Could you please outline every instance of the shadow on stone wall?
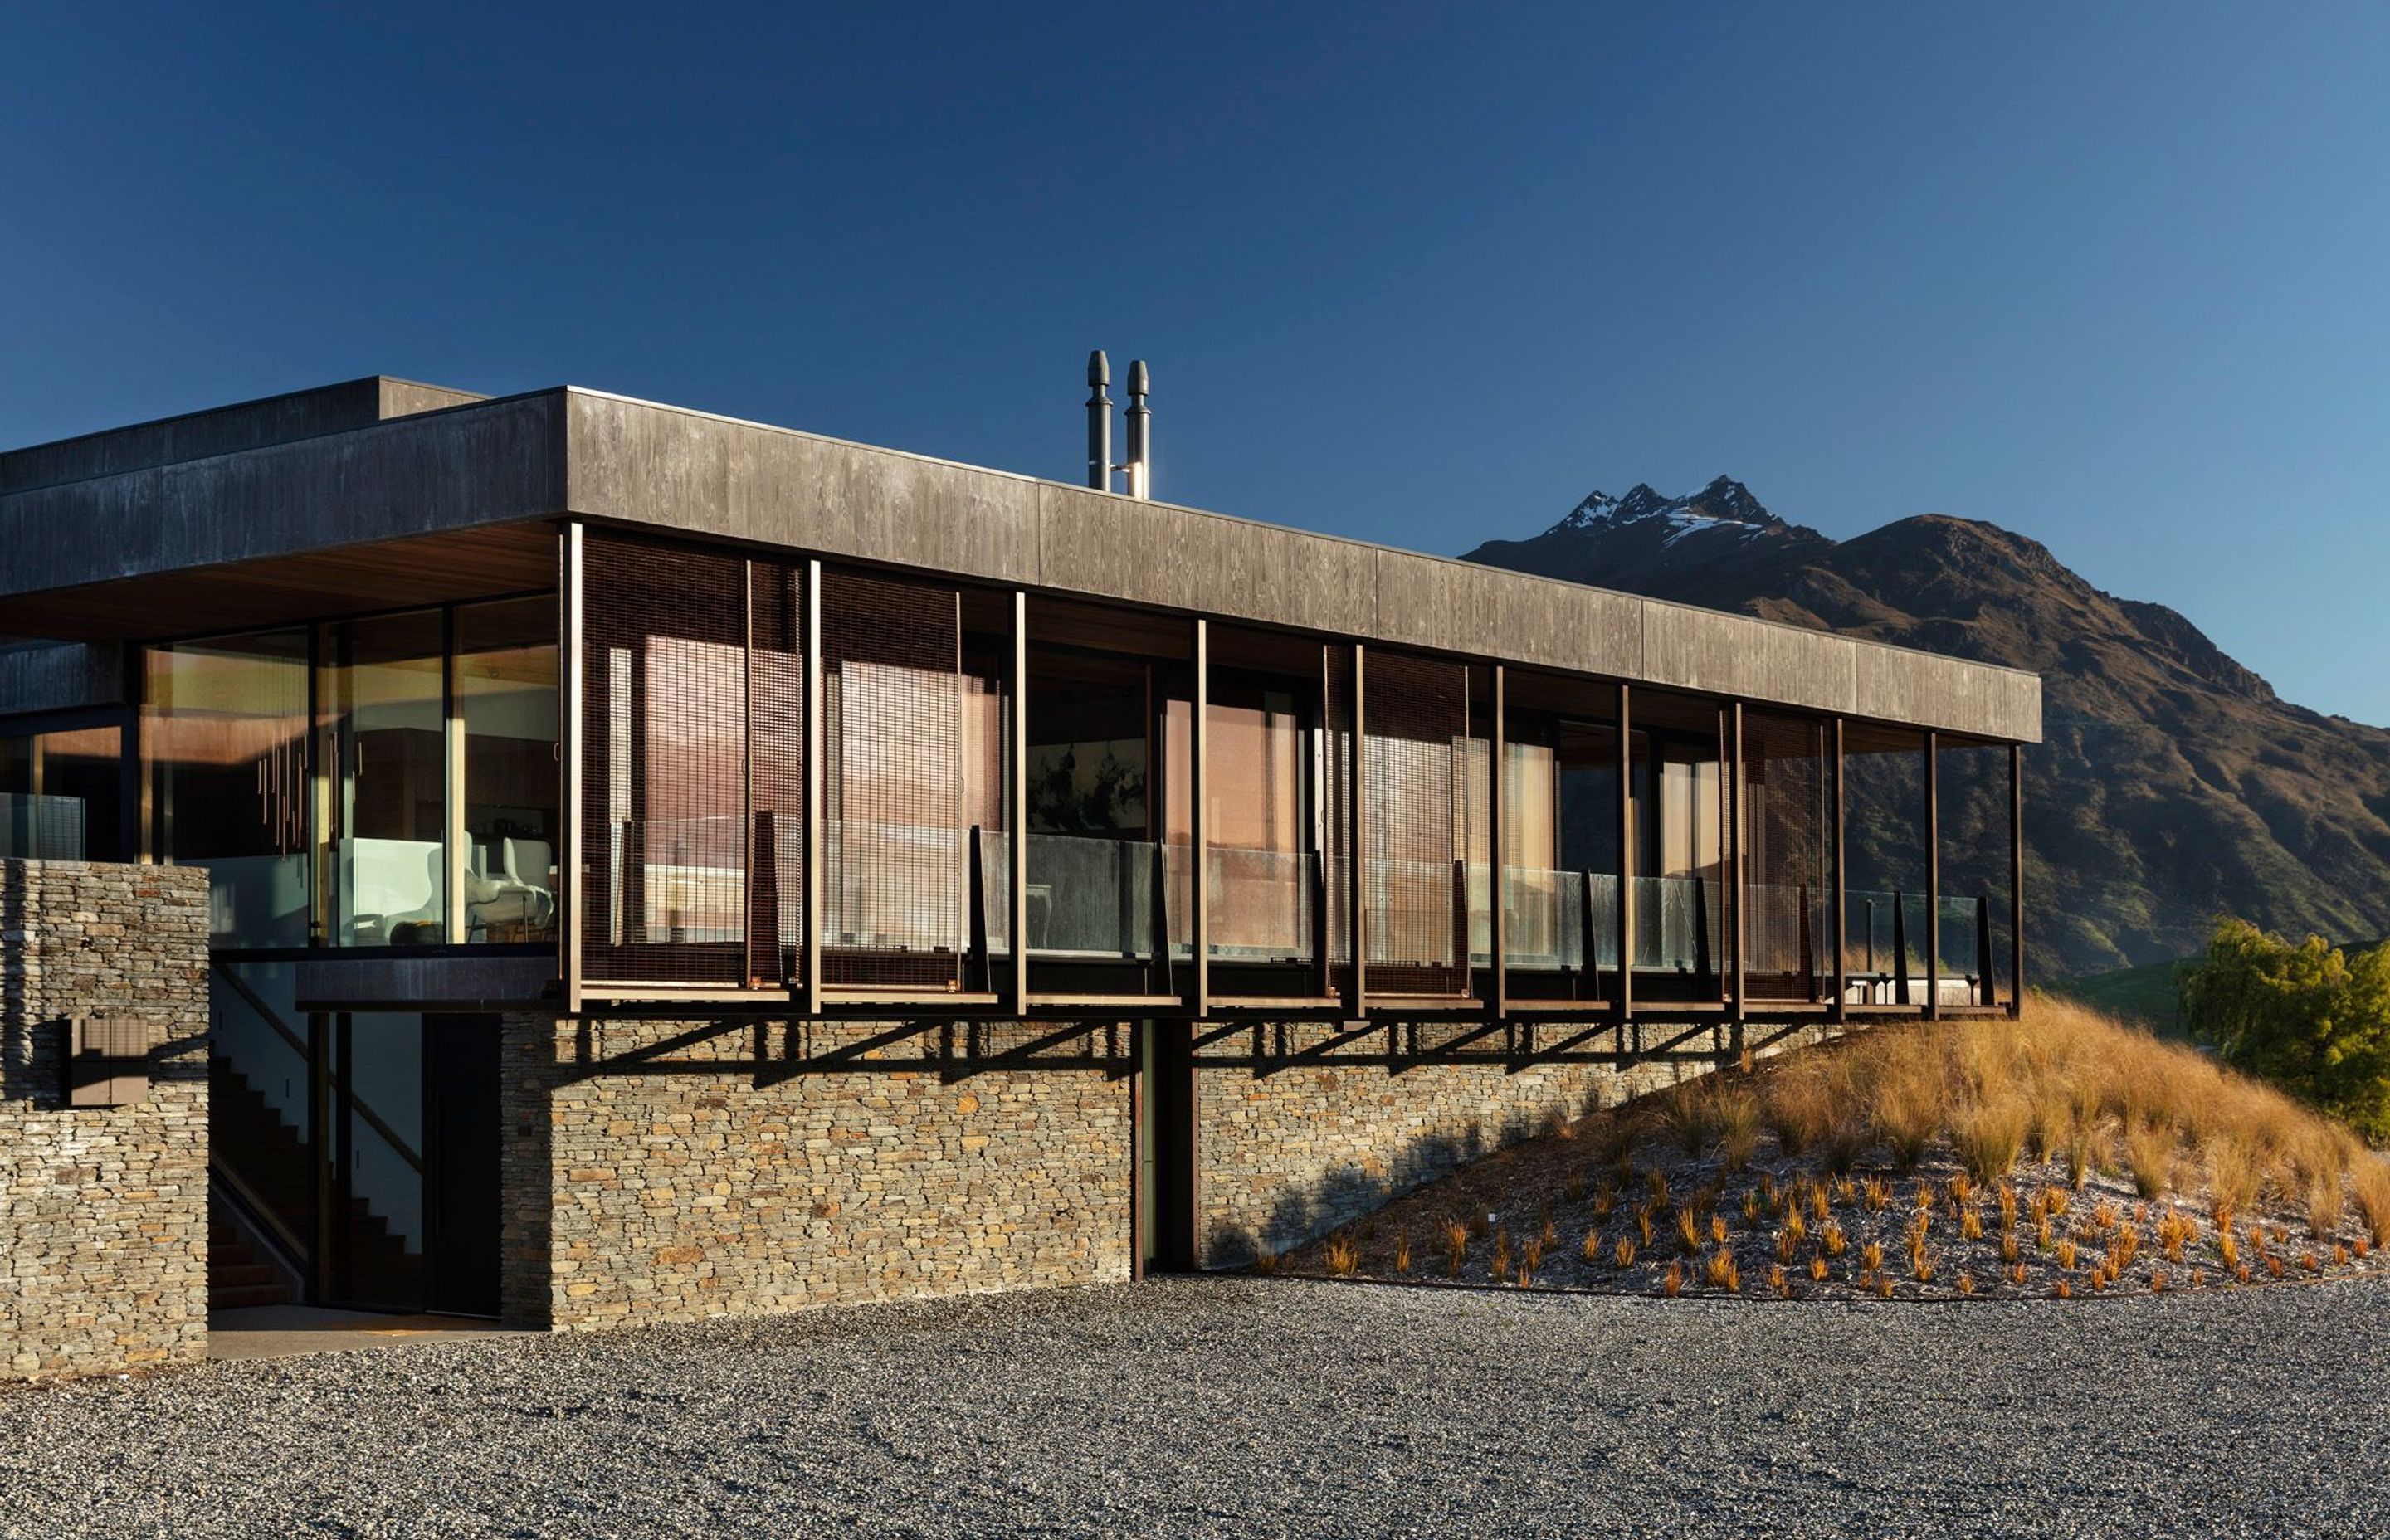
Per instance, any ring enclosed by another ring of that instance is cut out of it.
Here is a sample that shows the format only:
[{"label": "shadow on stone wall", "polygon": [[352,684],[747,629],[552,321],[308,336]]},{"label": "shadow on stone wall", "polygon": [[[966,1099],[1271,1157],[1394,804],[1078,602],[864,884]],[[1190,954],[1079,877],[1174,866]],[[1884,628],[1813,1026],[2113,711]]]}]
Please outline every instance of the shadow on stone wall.
[{"label": "shadow on stone wall", "polygon": [[[1665,1088],[1753,1058],[1820,1040],[1818,1027],[1754,1022],[1687,1027],[1648,1023],[1627,1029],[1625,1042],[1601,1050],[1585,1045],[1621,1034],[1616,1025],[1574,1030],[1539,1051],[1510,1028],[1471,1028],[1460,1036],[1469,1043],[1510,1031],[1511,1052],[1470,1052],[1466,1049],[1421,1047],[1412,1027],[1380,1028],[1389,1046],[1372,1050],[1365,1033],[1351,1033],[1304,1047],[1266,1048],[1267,1028],[1234,1029],[1253,1033],[1255,1052],[1201,1057],[1203,1070],[1247,1069],[1258,1078],[1297,1068],[1371,1068],[1397,1075],[1407,1070],[1450,1062],[1497,1065],[1510,1072],[1546,1065],[1578,1064],[1609,1069],[1618,1079],[1598,1082],[1575,1101],[1574,1115],[1583,1116],[1664,1094]],[[1535,1111],[1516,1110],[1501,1118],[1489,1132],[1484,1120],[1471,1120],[1457,1132],[1440,1131],[1405,1141],[1391,1158],[1368,1164],[1345,1161],[1308,1183],[1290,1187],[1274,1200],[1259,1228],[1233,1222],[1217,1225],[1201,1238],[1205,1267],[1236,1267],[1254,1263],[1264,1246],[1274,1254],[1300,1246],[1486,1155],[1556,1131],[1570,1114],[1549,1105]],[[1665,1072],[1666,1082],[1613,1099],[1611,1094],[1636,1071]]]}]

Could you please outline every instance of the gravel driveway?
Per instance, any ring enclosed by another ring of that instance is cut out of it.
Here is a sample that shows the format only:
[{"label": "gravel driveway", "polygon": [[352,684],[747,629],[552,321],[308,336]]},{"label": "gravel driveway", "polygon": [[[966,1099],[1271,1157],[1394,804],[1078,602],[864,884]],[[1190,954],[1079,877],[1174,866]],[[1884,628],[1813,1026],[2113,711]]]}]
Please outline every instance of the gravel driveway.
[{"label": "gravel driveway", "polygon": [[888,1534],[2379,1534],[2390,1489],[2390,1284],[2357,1283],[2065,1303],[1870,1304],[1544,1297],[1227,1277],[1053,1291],[572,1339],[522,1338],[208,1367],[153,1379],[0,1392],[0,1533],[12,1535],[800,1534],[853,1529]]}]

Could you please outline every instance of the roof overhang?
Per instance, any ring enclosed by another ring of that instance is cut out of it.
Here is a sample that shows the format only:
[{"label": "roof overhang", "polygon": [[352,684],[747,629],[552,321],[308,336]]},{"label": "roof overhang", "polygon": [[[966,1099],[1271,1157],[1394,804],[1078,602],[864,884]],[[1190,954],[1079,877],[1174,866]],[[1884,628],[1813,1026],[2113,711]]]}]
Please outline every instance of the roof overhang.
[{"label": "roof overhang", "polygon": [[2036,674],[1661,601],[568,387],[426,412],[342,431],[0,494],[0,633],[84,639],[140,639],[521,589],[554,578],[553,520],[567,515],[1061,593],[1921,726],[1993,740],[2040,740],[2040,685]]}]

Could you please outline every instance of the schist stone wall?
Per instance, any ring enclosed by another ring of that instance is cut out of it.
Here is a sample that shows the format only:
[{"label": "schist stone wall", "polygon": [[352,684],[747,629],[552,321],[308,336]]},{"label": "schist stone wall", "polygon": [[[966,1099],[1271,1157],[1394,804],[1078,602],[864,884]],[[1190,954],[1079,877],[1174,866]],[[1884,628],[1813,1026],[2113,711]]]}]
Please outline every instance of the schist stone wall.
[{"label": "schist stone wall", "polygon": [[[205,1357],[207,1312],[207,891],[205,871],[152,866],[0,860],[0,1362],[12,1376],[73,1375],[195,1361]],[[133,1018],[148,1052],[147,1094],[130,1105],[81,1109],[63,1105],[61,1063],[71,1017]]]},{"label": "schist stone wall", "polygon": [[[503,1062],[506,1315],[558,1330],[794,1311],[810,1305],[1124,1279],[1131,1274],[1135,1025],[936,1025],[571,1019],[508,1016]],[[1436,1062],[1438,1046],[1470,1029],[1268,1025],[1215,1037],[1198,1054],[1199,1242],[1205,1265],[1234,1265],[1305,1240],[1461,1163],[1574,1117],[1735,1059],[1742,1043],[1730,1030],[1640,1028],[1646,1055],[1632,1064],[1540,1062],[1524,1050],[1487,1062]]]},{"label": "schist stone wall", "polygon": [[508,1019],[502,1064],[507,1316],[557,1329],[790,1311],[811,1305],[1126,1278],[1131,1272],[1131,1029],[996,1026]]},{"label": "schist stone wall", "polygon": [[[1204,1266],[1233,1266],[1303,1243],[1471,1160],[1585,1115],[1727,1065],[1822,1041],[1822,1029],[1688,1027],[1644,1021],[1627,1029],[1623,1052],[1616,1028],[1599,1028],[1578,1046],[1602,1057],[1594,1062],[1538,1059],[1536,1048],[1585,1032],[1553,1023],[1488,1033],[1466,1024],[1380,1026],[1356,1031],[1327,1025],[1272,1025],[1218,1039],[1197,1052],[1201,1176],[1198,1237]],[[1480,1056],[1469,1062],[1435,1061],[1446,1046]]]}]

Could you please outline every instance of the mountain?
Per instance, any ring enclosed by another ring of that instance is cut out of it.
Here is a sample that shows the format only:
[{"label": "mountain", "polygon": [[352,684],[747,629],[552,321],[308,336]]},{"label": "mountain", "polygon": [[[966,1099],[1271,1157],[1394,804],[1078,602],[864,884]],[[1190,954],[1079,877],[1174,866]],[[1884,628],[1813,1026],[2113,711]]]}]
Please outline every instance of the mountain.
[{"label": "mountain", "polygon": [[2043,974],[2079,974],[2183,956],[2202,949],[2214,917],[2228,912],[2287,932],[2353,941],[2390,932],[2390,732],[2292,705],[2173,609],[2105,594],[2065,567],[2042,545],[1990,523],[1934,515],[1911,517],[1843,542],[1770,514],[1741,484],[1722,477],[1690,497],[1666,498],[1644,485],[1617,499],[1596,494],[1534,539],[1483,544],[1464,558],[2031,670],[2044,677],[2045,743],[2027,751],[2028,943]]}]

